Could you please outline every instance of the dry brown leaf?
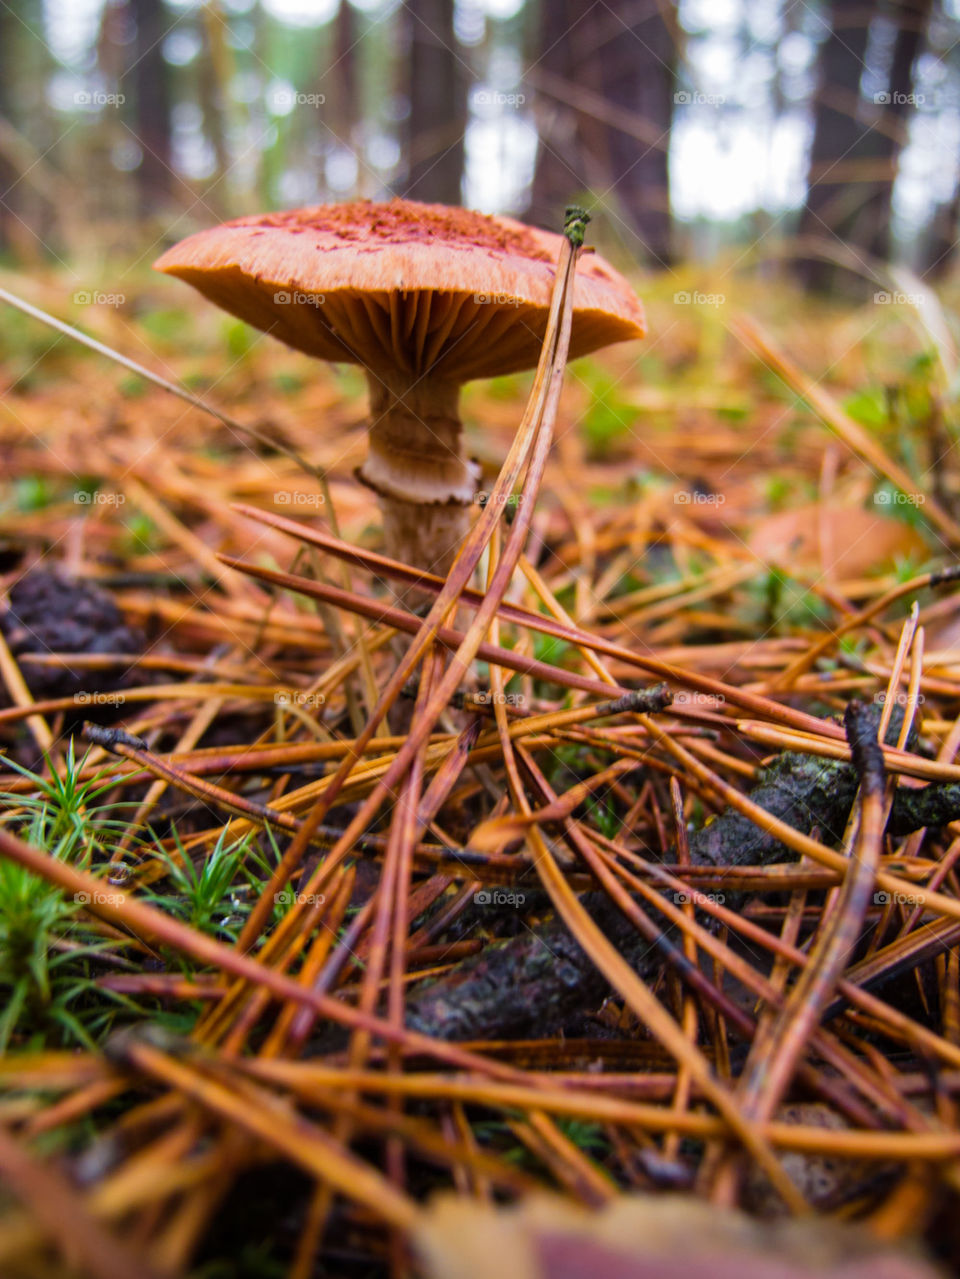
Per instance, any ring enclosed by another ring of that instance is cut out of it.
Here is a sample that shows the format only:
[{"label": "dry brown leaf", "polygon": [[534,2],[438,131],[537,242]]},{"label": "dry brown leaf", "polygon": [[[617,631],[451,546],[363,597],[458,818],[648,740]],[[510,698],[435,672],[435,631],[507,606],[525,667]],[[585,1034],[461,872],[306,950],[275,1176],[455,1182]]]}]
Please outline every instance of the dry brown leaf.
[{"label": "dry brown leaf", "polygon": [[855,507],[812,503],[765,517],[755,524],[748,538],[748,546],[759,557],[782,568],[803,573],[828,573],[842,579],[859,578],[871,572],[891,568],[898,559],[924,560],[928,554],[924,541],[914,529],[901,520]]},{"label": "dry brown leaf", "polygon": [[534,1199],[519,1207],[499,1208],[445,1195],[436,1197],[413,1236],[425,1279],[541,1279],[754,1279],[938,1279],[941,1273],[918,1255],[880,1244],[859,1227],[809,1220],[759,1224],[740,1212],[723,1210],[690,1197],[625,1195],[594,1213],[557,1198]]}]

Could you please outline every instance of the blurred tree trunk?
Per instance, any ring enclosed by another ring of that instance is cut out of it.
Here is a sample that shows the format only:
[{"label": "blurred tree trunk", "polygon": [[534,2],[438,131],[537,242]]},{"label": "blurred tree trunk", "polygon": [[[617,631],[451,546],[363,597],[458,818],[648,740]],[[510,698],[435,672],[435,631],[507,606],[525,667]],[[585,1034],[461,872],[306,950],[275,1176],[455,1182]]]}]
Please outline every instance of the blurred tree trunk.
[{"label": "blurred tree trunk", "polygon": [[[584,175],[581,136],[585,123],[575,104],[567,104],[541,92],[538,113],[538,149],[528,217],[535,223],[556,229],[566,204],[584,194],[589,184]],[[595,7],[593,0],[540,0],[538,41],[528,65],[540,76],[527,74],[531,82],[551,85],[556,81],[558,87],[573,83],[582,60],[583,46],[578,47],[576,36],[591,9]]]},{"label": "blurred tree trunk", "polygon": [[233,58],[226,39],[227,26],[220,5],[215,1],[204,4],[202,13],[205,38],[197,76],[199,104],[202,112],[204,132],[214,152],[215,170],[204,182],[202,196],[203,203],[220,218],[232,216],[242,208],[249,213],[249,202],[243,198],[251,193],[238,191],[228,143],[229,109],[228,87],[233,73]]},{"label": "blurred tree trunk", "polygon": [[533,220],[556,226],[566,202],[588,191],[605,201],[610,195],[625,226],[639,241],[644,255],[666,265],[670,259],[669,181],[667,151],[674,104],[677,27],[673,0],[621,0],[603,5],[594,0],[541,0],[540,58],[534,60],[527,77],[540,93],[540,142],[529,213]]},{"label": "blurred tree trunk", "polygon": [[889,176],[880,182],[869,203],[869,219],[873,224],[869,247],[874,256],[885,260],[889,259],[891,244],[891,217],[893,186],[896,178],[900,153],[907,141],[907,121],[913,109],[914,65],[925,40],[932,7],[932,0],[896,0],[891,17],[898,23],[889,77],[888,101],[883,106],[884,129],[875,131],[873,135],[875,153],[878,160],[885,164]]},{"label": "blurred tree trunk", "polygon": [[336,19],[335,32],[335,52],[334,91],[336,99],[332,114],[337,134],[345,140],[360,121],[357,56],[359,33],[356,12],[348,0],[341,0]]},{"label": "blurred tree trunk", "polygon": [[[870,24],[877,12],[877,0],[832,0],[830,7],[830,34],[820,47],[813,136],[808,169],[808,191],[799,226],[801,240],[847,241],[860,209],[860,192],[856,184],[838,181],[844,164],[849,172],[865,130],[860,120],[860,81],[865,62]],[[837,269],[833,263],[813,256],[799,259],[797,266],[802,283],[811,290],[828,291],[836,284]]]},{"label": "blurred tree trunk", "polygon": [[953,196],[950,200],[937,206],[928,231],[923,274],[934,280],[939,280],[945,277],[952,267],[957,255],[957,239],[960,234],[960,184],[958,184]]},{"label": "blurred tree trunk", "polygon": [[[0,209],[0,252],[8,252],[16,238],[15,226],[17,219],[17,172],[9,157],[10,139],[6,130],[0,130]],[[17,33],[15,29],[21,21],[10,7],[3,5],[0,9],[0,120],[5,124],[12,124],[14,83],[14,55]]]},{"label": "blurred tree trunk", "polygon": [[0,251],[17,258],[21,265],[39,264],[50,252],[64,249],[64,230],[82,210],[76,201],[71,203],[57,163],[70,149],[62,146],[63,126],[52,122],[48,107],[46,86],[53,69],[51,55],[43,39],[43,12],[40,0],[24,0],[16,6],[0,4]]},{"label": "blurred tree trunk", "polygon": [[[357,12],[348,0],[340,0],[332,32],[332,53],[320,82],[325,98],[323,110],[324,132],[331,150],[348,149],[359,156],[363,150],[365,122],[360,104],[360,88],[358,70],[358,50],[360,35]],[[357,194],[370,194],[363,189],[367,179],[365,164],[360,163],[358,169]]]},{"label": "blurred tree trunk", "polygon": [[464,134],[466,126],[466,87],[453,28],[453,4],[446,0],[405,0],[404,11],[410,42],[408,93],[410,106],[407,135],[407,182],[404,194],[409,198],[456,205],[460,203],[464,161]]},{"label": "blurred tree trunk", "polygon": [[[894,0],[883,12],[897,28],[884,92],[867,104],[859,91],[871,23],[881,11],[877,0],[832,0],[830,34],[820,51],[814,134],[808,174],[808,193],[799,228],[801,238],[846,247],[852,263],[869,282],[872,258],[888,259],[890,252],[892,195],[901,150],[907,139],[907,120],[914,106],[913,87],[914,65],[924,40],[932,6],[931,0]],[[834,292],[843,284],[848,290],[856,276],[842,271],[835,264],[813,257],[803,257],[798,263],[799,276],[809,289]]]},{"label": "blurred tree trunk", "polygon": [[135,102],[136,137],[142,152],[142,158],[136,172],[140,216],[149,217],[169,203],[173,187],[172,154],[170,128],[170,95],[167,65],[163,57],[163,39],[169,27],[162,0],[128,0],[136,29],[132,69],[124,84],[124,93]]},{"label": "blurred tree trunk", "polygon": [[639,238],[647,256],[663,266],[671,261],[671,225],[669,203],[668,142],[672,123],[676,77],[677,33],[675,6],[650,0],[646,3],[621,4],[617,6],[623,25],[608,46],[602,61],[604,84],[610,104],[626,113],[631,112],[651,126],[656,134],[647,145],[612,124],[605,132],[608,171],[625,218]]}]

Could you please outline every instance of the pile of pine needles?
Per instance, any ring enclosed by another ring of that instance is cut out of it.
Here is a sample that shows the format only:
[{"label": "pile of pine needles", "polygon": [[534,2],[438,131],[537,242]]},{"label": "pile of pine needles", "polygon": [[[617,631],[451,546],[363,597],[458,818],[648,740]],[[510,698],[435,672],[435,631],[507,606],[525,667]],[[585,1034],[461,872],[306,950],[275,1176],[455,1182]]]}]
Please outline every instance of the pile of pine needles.
[{"label": "pile of pine needles", "polygon": [[[766,1217],[810,1213],[864,1223],[883,1240],[919,1236],[958,1256],[947,1207],[960,1188],[960,879],[960,685],[955,452],[919,457],[893,407],[875,430],[750,320],[734,323],[736,379],[711,387],[676,370],[706,361],[718,319],[679,332],[662,386],[627,384],[628,355],[565,375],[575,248],[564,247],[542,359],[519,415],[516,380],[467,401],[490,482],[473,528],[446,581],[380,556],[370,498],[351,478],[364,438],[350,386],[319,375],[299,384],[299,356],[266,387],[241,338],[228,381],[243,421],[205,404],[220,379],[198,367],[187,406],[141,376],[150,336],[108,315],[96,343],[130,352],[125,383],[108,385],[97,353],[55,377],[48,348],[11,372],[0,437],[11,487],[0,530],[8,586],[49,566],[110,596],[143,649],[70,651],[2,640],[0,907],[3,1057],[0,1061],[0,1273],[89,1276],[404,1274],[434,1191],[492,1205],[548,1191],[594,1209],[629,1191],[678,1192]],[[778,548],[750,522],[773,485],[817,499],[812,564],[805,525]],[[951,399],[930,377],[909,389],[917,440],[952,440]],[[876,511],[910,514],[901,556],[874,567]],[[66,672],[81,689],[43,697],[37,681]],[[834,542],[866,552],[865,566],[845,575]],[[630,423],[611,443],[598,403]],[[863,360],[862,333],[844,355]]]}]

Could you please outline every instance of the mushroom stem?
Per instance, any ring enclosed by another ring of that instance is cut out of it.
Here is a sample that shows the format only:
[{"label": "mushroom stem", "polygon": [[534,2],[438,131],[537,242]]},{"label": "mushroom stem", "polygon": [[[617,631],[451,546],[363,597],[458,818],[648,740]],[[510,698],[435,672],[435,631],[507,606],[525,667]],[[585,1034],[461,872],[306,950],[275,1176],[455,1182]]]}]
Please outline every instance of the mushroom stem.
[{"label": "mushroom stem", "polygon": [[[383,522],[385,551],[390,557],[417,568],[446,577],[470,528],[470,507],[459,503],[424,506],[381,496],[380,501]],[[409,600],[419,603],[422,595],[411,588],[406,594]],[[432,601],[433,595],[426,591],[422,598]]]},{"label": "mushroom stem", "polygon": [[470,508],[477,492],[478,468],[462,454],[462,429],[458,411],[459,383],[425,377],[368,374],[371,415],[368,457],[358,476],[377,493],[383,517],[386,551],[394,558],[445,577],[470,526]]}]

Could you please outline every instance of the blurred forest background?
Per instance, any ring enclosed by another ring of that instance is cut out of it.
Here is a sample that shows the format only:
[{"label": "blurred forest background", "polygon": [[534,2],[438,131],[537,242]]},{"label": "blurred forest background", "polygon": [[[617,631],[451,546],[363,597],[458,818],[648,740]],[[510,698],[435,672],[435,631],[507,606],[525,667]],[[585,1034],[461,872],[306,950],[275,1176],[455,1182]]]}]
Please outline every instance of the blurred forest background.
[{"label": "blurred forest background", "polygon": [[144,258],[200,226],[260,209],[396,194],[469,206],[555,226],[565,202],[577,198],[604,211],[602,237],[621,259],[655,268],[739,246],[758,263],[790,258],[805,285],[827,290],[880,282],[877,264],[897,259],[931,280],[944,274],[954,259],[960,207],[960,3],[948,0],[409,0],[13,0],[0,6],[0,251],[19,266],[81,254],[93,244]]}]

